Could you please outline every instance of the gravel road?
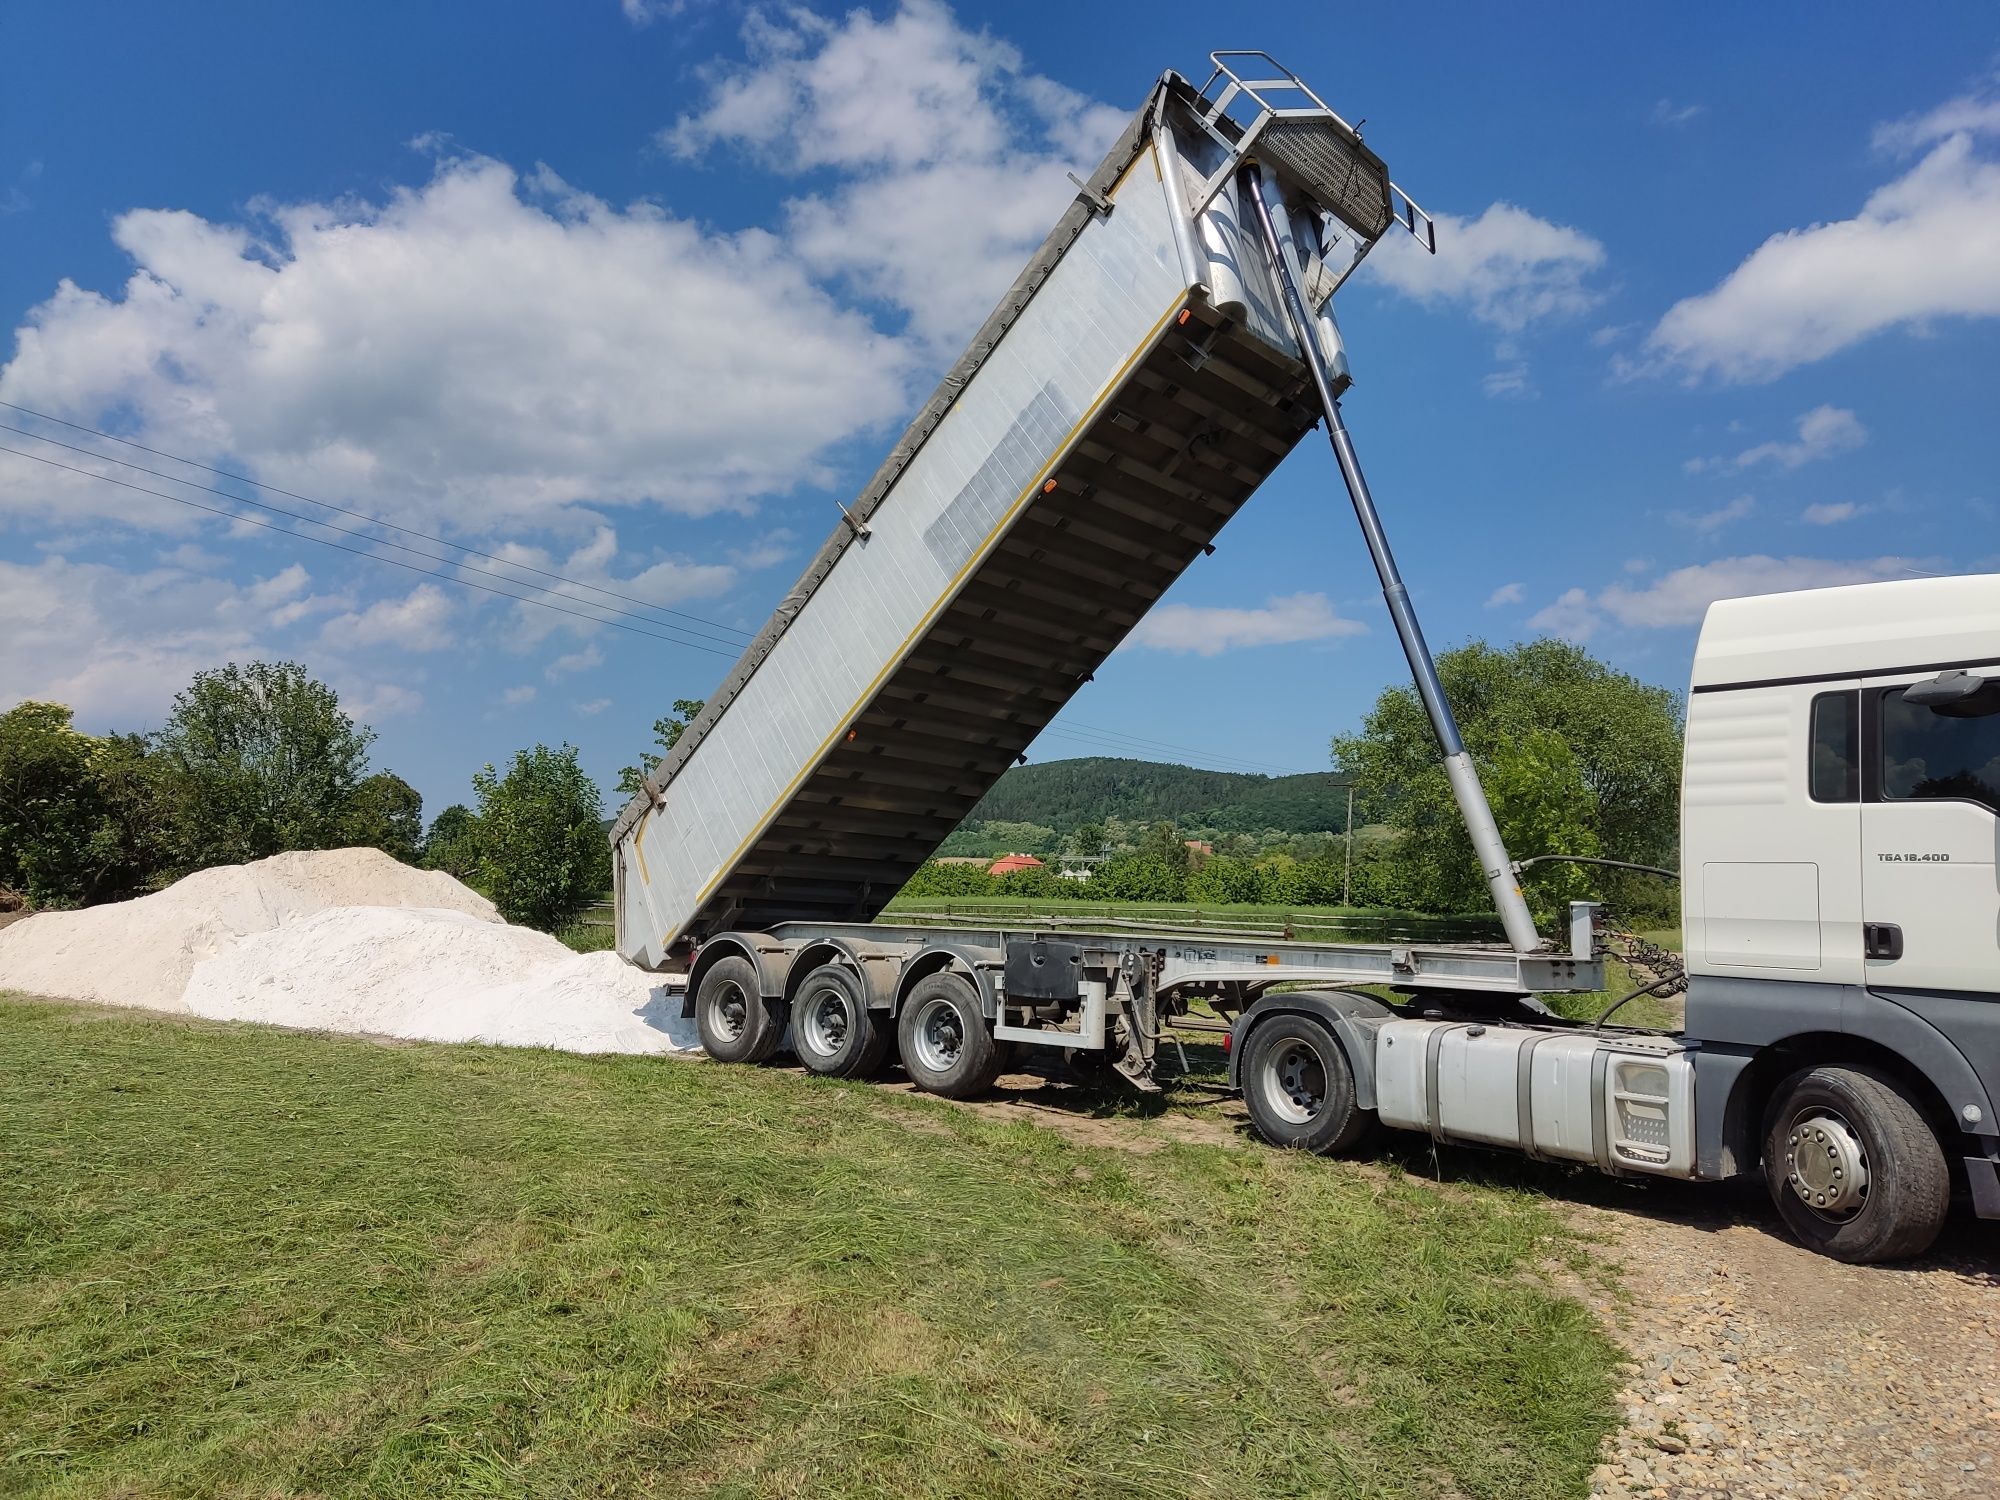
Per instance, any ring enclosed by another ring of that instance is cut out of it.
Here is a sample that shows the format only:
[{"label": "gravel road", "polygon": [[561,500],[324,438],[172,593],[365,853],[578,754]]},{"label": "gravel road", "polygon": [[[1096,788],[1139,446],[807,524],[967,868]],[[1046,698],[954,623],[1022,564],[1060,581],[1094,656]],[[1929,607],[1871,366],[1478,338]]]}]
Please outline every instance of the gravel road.
[{"label": "gravel road", "polygon": [[1784,1238],[1760,1190],[1655,1184],[1642,1207],[1578,1209],[1585,1230],[1605,1237],[1624,1272],[1621,1297],[1600,1307],[1634,1360],[1619,1398],[1625,1419],[1592,1477],[1594,1497],[1715,1497],[1733,1500],[1810,1494],[1867,1497],[2000,1497],[2000,1228],[1956,1219],[1933,1254],[1900,1266],[1855,1268],[1815,1256]]}]

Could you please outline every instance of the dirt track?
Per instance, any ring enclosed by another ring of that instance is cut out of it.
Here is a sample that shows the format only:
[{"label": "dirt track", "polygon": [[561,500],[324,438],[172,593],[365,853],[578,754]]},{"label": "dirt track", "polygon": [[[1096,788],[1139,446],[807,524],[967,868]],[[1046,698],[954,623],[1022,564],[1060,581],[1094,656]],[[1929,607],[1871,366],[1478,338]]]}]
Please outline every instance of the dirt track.
[{"label": "dirt track", "polygon": [[[1852,1267],[1815,1256],[1785,1238],[1760,1186],[1617,1182],[1474,1151],[1446,1151],[1437,1161],[1445,1180],[1527,1182],[1570,1206],[1580,1230],[1604,1243],[1623,1273],[1618,1294],[1587,1294],[1633,1360],[1619,1400],[1626,1419],[1593,1477],[1593,1497],[1739,1500],[1809,1494],[1869,1497],[2000,1497],[2000,1227],[1956,1217],[1936,1250],[1919,1260],[1891,1267]],[[1249,1147],[1241,1101],[1186,1108],[1186,1098],[1151,1118],[1102,1111],[1102,1096],[1022,1073],[1004,1078],[992,1097],[964,1106],[990,1118],[1029,1119],[1083,1143],[1146,1152],[1167,1139]]]}]

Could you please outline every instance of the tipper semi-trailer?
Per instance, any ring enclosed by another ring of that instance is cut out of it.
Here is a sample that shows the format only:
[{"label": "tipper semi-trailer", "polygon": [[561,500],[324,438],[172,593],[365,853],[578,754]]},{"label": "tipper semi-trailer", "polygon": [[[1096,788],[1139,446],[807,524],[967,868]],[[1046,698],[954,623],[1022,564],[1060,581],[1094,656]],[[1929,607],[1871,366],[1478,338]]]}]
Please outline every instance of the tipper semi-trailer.
[{"label": "tipper semi-trailer", "polygon": [[[1022,1048],[1056,1049],[1149,1086],[1157,1046],[1198,1000],[1228,1019],[1229,1077],[1266,1140],[1325,1153],[1352,1148],[1377,1124],[1623,1173],[1711,1181],[1761,1172],[1786,1225],[1809,1246],[1850,1261],[1909,1256],[1933,1242],[1955,1191],[1983,1218],[2000,1218],[2000,577],[1932,578],[1727,601],[1711,607],[1697,645],[1687,719],[1681,826],[1685,1027],[1675,1034],[1557,1018],[1536,996],[1601,989],[1606,967],[1596,905],[1575,902],[1558,940],[1540,937],[1433,666],[1339,407],[1350,378],[1332,298],[1383,235],[1408,233],[1434,252],[1436,230],[1354,128],[1266,53],[1217,53],[1206,85],[1166,74],[794,587],[612,828],[619,952],[642,967],[687,973],[686,1004],[712,1057],[755,1063],[787,1044],[808,1070],[846,1078],[875,1074],[895,1055],[918,1086],[953,1098],[981,1092]],[[947,927],[873,919],[1294,446],[1316,424],[1325,430],[1507,939],[1505,943],[1320,943],[1102,922],[1100,931]]]}]

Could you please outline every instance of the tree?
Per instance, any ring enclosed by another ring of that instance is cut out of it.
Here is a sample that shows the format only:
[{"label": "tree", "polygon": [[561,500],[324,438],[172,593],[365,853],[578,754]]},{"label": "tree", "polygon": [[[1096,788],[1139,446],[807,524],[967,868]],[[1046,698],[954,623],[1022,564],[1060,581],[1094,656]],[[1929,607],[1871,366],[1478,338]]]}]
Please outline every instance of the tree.
[{"label": "tree", "polygon": [[1089,899],[1161,903],[1181,901],[1184,897],[1187,874],[1184,848],[1183,857],[1178,864],[1156,852],[1141,852],[1117,856],[1098,866],[1086,884],[1086,893]]},{"label": "tree", "polygon": [[610,849],[602,827],[599,790],[578,764],[578,750],[565,744],[559,751],[540,745],[517,752],[504,776],[489,764],[473,777],[479,805],[476,817],[478,864],[482,887],[508,920],[551,931],[571,920],[611,886]]},{"label": "tree", "polygon": [[35,905],[70,905],[84,900],[94,882],[93,836],[105,811],[92,764],[97,741],[72,729],[72,711],[63,705],[28,701],[0,715],[0,884],[18,890]]},{"label": "tree", "polygon": [[295,663],[253,663],[200,672],[175,701],[155,749],[174,778],[170,838],[173,861],[184,870],[252,860],[286,850],[336,847],[346,838],[349,809],[364,772],[373,732],[341,711],[336,693]]},{"label": "tree", "polygon": [[639,764],[622,768],[617,785],[620,792],[628,797],[635,796],[643,789],[645,778],[653,766],[671,752],[686,729],[703,710],[706,700],[679,699],[674,701],[672,713],[656,720],[653,727],[658,753],[643,755]]},{"label": "tree", "polygon": [[431,824],[424,840],[423,861],[426,867],[441,870],[461,880],[473,879],[478,875],[477,822],[470,809],[461,804],[453,804],[441,811]]},{"label": "tree", "polygon": [[1107,830],[1103,822],[1091,821],[1083,824],[1074,830],[1069,839],[1068,852],[1083,855],[1096,855],[1102,853],[1108,840]]},{"label": "tree", "polygon": [[140,735],[87,736],[73,729],[71,709],[57,704],[25,702],[0,715],[0,886],[17,889],[37,906],[70,906],[128,895],[155,883],[167,860],[163,831],[170,802],[160,764]]},{"label": "tree", "polygon": [[[1494,751],[1483,778],[1497,820],[1516,860],[1552,852],[1591,857],[1599,855],[1596,796],[1584,780],[1579,762],[1568,741],[1553,730],[1538,728]],[[1568,901],[1592,897],[1597,887],[1589,866],[1553,862],[1525,873],[1521,885],[1538,925],[1546,932],[1565,923]]]},{"label": "tree", "polygon": [[1150,826],[1138,842],[1136,850],[1139,854],[1157,859],[1175,871],[1177,878],[1184,879],[1191,864],[1191,851],[1174,824],[1159,820]]},{"label": "tree", "polygon": [[349,801],[343,840],[350,845],[375,847],[407,864],[416,864],[420,858],[423,832],[421,795],[393,772],[377,772],[358,783]]},{"label": "tree", "polygon": [[[1572,643],[1545,638],[1501,650],[1479,641],[1439,657],[1438,672],[1516,859],[1544,853],[1592,853],[1671,867],[1676,858],[1682,710],[1678,695],[1615,670]],[[1334,760],[1359,786],[1366,818],[1388,824],[1396,836],[1387,854],[1383,895],[1416,909],[1443,912],[1484,908],[1489,897],[1448,788],[1434,736],[1412,688],[1385,689],[1358,733],[1333,740]],[[1659,899],[1656,883],[1585,874],[1560,888],[1600,888],[1621,910]],[[1550,796],[1576,804],[1575,820],[1558,819],[1551,813]],[[1551,775],[1564,789],[1531,795],[1528,785]],[[1581,838],[1587,829],[1596,849],[1548,846]]]}]

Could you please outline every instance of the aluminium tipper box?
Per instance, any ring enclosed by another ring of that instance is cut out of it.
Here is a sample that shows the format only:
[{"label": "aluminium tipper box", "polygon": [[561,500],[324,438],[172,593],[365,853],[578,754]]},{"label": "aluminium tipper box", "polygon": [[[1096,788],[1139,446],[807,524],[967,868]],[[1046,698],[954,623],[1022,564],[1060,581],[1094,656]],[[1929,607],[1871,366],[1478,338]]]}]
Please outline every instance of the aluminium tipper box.
[{"label": "aluminium tipper box", "polygon": [[[1245,223],[1227,142],[1241,132],[1229,119],[1200,120],[1201,98],[1180,76],[1168,73],[760,634],[614,826],[619,952],[652,968],[713,932],[796,920],[869,921],[1081,686],[1319,417],[1253,221]],[[1380,165],[1354,141],[1364,170]]]}]

